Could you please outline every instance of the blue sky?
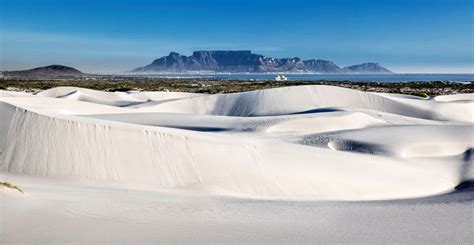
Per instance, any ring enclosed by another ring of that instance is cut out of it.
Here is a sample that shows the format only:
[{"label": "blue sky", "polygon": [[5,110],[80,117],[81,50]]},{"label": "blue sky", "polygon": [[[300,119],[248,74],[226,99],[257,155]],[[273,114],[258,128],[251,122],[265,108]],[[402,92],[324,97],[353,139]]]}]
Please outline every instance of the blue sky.
[{"label": "blue sky", "polygon": [[331,59],[341,66],[350,65],[369,61],[378,62],[396,72],[427,72],[431,73],[474,72],[474,0],[468,0],[320,0],[271,1],[267,0],[193,0],[113,0],[0,0],[0,70],[15,70],[51,64],[70,65],[87,72],[120,72],[150,63],[154,59],[175,51],[188,55],[194,50],[248,49],[267,56]]}]

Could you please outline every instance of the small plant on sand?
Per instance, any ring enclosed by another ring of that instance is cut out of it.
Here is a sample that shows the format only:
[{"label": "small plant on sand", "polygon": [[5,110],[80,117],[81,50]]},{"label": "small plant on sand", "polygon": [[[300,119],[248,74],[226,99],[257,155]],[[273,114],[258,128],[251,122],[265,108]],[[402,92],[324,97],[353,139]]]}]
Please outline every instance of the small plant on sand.
[{"label": "small plant on sand", "polygon": [[429,96],[427,92],[423,91],[414,91],[416,92],[407,93],[409,94],[420,97],[425,98]]},{"label": "small plant on sand", "polygon": [[23,190],[18,187],[17,186],[12,184],[8,182],[0,182],[0,186],[4,186],[3,187],[15,190],[23,194],[24,194]]}]

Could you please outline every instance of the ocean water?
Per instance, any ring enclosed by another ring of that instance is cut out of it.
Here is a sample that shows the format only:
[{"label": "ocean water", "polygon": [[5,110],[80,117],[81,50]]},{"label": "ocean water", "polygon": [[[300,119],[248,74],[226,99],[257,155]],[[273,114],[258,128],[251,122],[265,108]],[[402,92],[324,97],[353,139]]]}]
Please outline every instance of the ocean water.
[{"label": "ocean water", "polygon": [[[288,80],[297,81],[313,81],[317,80],[338,81],[351,80],[349,81],[372,82],[394,82],[439,81],[462,82],[474,81],[474,74],[296,74],[288,73],[290,74],[280,73],[286,76]],[[244,73],[231,73],[227,74],[169,74],[153,75],[153,77],[174,78],[199,78],[210,79],[233,80],[274,80],[276,74],[266,74]]]}]

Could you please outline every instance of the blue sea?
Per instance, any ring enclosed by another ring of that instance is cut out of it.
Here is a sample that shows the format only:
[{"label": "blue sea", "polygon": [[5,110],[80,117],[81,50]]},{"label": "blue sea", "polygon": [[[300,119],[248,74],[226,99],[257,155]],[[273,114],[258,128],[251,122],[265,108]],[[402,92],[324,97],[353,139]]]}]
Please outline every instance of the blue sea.
[{"label": "blue sea", "polygon": [[[286,76],[290,81],[313,81],[317,80],[338,81],[351,80],[349,81],[372,82],[413,82],[420,81],[424,82],[431,81],[469,82],[470,81],[474,81],[474,74],[297,74],[291,73],[287,74],[283,73],[278,73]],[[232,80],[273,80],[277,74],[238,73],[230,73],[228,74],[168,74],[154,75],[151,77],[174,78],[198,78],[209,79]]]}]

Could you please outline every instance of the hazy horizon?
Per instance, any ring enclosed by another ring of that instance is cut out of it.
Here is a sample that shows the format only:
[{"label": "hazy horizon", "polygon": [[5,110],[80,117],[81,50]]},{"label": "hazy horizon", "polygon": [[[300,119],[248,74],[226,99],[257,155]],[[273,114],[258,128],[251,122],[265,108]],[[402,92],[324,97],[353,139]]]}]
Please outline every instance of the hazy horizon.
[{"label": "hazy horizon", "polygon": [[89,2],[80,0],[64,1],[0,0],[0,70],[20,70],[53,64],[70,66],[89,73],[114,73],[127,71],[147,64],[173,51],[189,56],[195,50],[251,50],[255,53],[278,58],[295,56],[305,59],[324,59],[333,61],[341,67],[368,62],[376,62],[397,73],[474,73],[474,41],[473,22],[474,2],[465,0],[454,1],[438,0],[434,1],[422,0],[356,1],[341,0],[297,1],[289,3],[285,1],[216,1],[208,0],[196,2],[187,0],[173,1],[166,0],[158,1],[141,0],[132,2],[121,0],[110,4],[106,1]]}]

